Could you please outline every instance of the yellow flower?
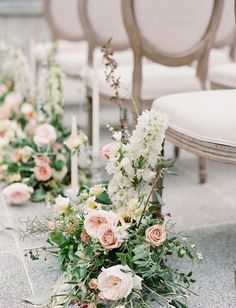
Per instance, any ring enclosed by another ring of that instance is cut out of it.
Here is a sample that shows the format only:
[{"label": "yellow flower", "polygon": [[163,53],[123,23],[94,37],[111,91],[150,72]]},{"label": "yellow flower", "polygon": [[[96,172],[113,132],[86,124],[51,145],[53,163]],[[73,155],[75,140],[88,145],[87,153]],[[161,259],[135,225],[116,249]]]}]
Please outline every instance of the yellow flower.
[{"label": "yellow flower", "polygon": [[64,143],[68,148],[69,149],[72,151],[78,150],[79,149],[81,145],[86,143],[88,139],[86,135],[85,134],[81,132],[79,135],[74,135],[76,136],[71,135]]},{"label": "yellow flower", "polygon": [[96,197],[89,197],[86,201],[86,206],[87,210],[93,210],[98,208],[99,206],[97,202],[95,201],[96,199]]},{"label": "yellow flower", "polygon": [[91,195],[97,196],[104,192],[105,190],[105,188],[101,185],[96,185],[92,187],[91,186],[89,193]]}]

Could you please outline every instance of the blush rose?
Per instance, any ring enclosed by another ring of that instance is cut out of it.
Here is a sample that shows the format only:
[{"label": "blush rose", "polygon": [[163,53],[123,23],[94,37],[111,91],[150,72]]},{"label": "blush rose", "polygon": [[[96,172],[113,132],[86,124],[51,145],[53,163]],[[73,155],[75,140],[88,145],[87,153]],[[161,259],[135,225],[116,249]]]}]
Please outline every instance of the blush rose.
[{"label": "blush rose", "polygon": [[101,272],[98,277],[98,288],[103,295],[105,299],[115,301],[125,298],[127,298],[133,289],[139,290],[143,289],[141,284],[142,278],[134,274],[132,270],[127,266],[120,265],[116,265],[106,269],[103,268]]},{"label": "blush rose", "polygon": [[165,228],[161,225],[154,225],[152,226],[147,228],[145,232],[146,240],[153,246],[159,246],[163,244],[163,243],[166,239],[166,233]]},{"label": "blush rose", "polygon": [[44,146],[55,142],[57,138],[57,134],[55,129],[52,125],[48,124],[43,124],[39,126],[38,126],[35,132],[35,135],[33,139],[35,144],[39,146]]},{"label": "blush rose", "polygon": [[3,194],[6,199],[7,203],[12,204],[21,204],[29,200],[33,192],[33,188],[23,183],[14,183],[10,185],[3,189]]},{"label": "blush rose", "polygon": [[90,212],[85,216],[84,227],[88,235],[93,238],[96,239],[99,237],[99,228],[104,224],[108,224],[112,226],[116,226],[118,222],[118,218],[116,214],[112,212],[102,210],[98,210],[96,211],[92,211]]},{"label": "blush rose", "polygon": [[50,179],[52,177],[53,173],[52,169],[48,163],[42,162],[38,167],[37,165],[34,169],[34,174],[37,180],[40,181],[46,181]]},{"label": "blush rose", "polygon": [[103,247],[107,249],[112,249],[120,247],[122,243],[122,241],[119,237],[116,227],[112,226],[108,224],[103,224],[99,229],[99,233],[98,238]]}]

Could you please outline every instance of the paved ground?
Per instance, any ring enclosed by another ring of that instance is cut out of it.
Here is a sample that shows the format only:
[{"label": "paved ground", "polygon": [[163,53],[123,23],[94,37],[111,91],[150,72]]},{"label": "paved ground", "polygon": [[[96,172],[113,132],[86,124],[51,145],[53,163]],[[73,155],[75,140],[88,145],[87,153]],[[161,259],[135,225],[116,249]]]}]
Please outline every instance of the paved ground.
[{"label": "paved ground", "polygon": [[[166,177],[164,198],[166,203],[164,210],[171,213],[176,224],[177,230],[185,230],[186,234],[190,236],[192,241],[198,245],[205,258],[202,264],[194,267],[197,280],[194,290],[200,296],[193,296],[189,303],[189,308],[231,308],[236,307],[236,293],[234,281],[234,271],[236,267],[236,167],[218,164],[213,162],[208,162],[208,183],[204,185],[198,185],[197,166],[197,160],[194,156],[182,151],[176,166],[183,175],[176,177]],[[6,227],[18,228],[20,220],[24,220],[28,217],[40,216],[47,212],[45,204],[28,204],[18,207],[14,206],[8,207],[1,199],[0,204],[0,308],[19,308],[30,307],[21,300],[33,293],[40,293],[47,289],[58,278],[58,270],[54,260],[32,262],[29,258],[24,258],[24,249],[42,244],[43,240],[31,240],[23,241],[19,239],[19,235],[11,230],[5,230]],[[114,119],[114,110],[107,109],[102,114],[103,124],[111,115]],[[172,146],[167,144],[166,152],[168,157],[172,155]],[[79,116],[81,125],[84,124],[85,114]],[[102,143],[106,143],[107,137],[103,138]],[[191,267],[191,264],[185,264],[184,267]]]}]

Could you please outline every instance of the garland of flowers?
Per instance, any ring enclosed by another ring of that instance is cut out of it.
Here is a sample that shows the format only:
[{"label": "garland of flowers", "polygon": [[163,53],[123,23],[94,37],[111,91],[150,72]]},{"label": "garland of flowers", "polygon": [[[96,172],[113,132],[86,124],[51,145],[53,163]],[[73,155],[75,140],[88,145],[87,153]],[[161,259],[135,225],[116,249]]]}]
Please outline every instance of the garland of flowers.
[{"label": "garland of flowers", "polygon": [[[69,136],[69,131],[63,126],[63,92],[62,81],[63,75],[60,67],[55,60],[55,48],[53,47],[49,54],[47,66],[44,75],[43,87],[41,89],[41,100],[43,104],[23,102],[20,113],[14,107],[9,116],[10,120],[6,118],[2,124],[2,136],[0,140],[2,151],[0,171],[1,176],[1,180],[12,184],[3,189],[3,193],[8,203],[12,203],[21,204],[30,199],[35,202],[39,201],[48,200],[60,193],[64,192],[65,187],[71,183],[70,166],[71,153],[67,146],[64,144]],[[14,104],[20,104],[17,100],[18,96],[14,93],[12,101],[14,97]],[[5,107],[8,103],[8,94],[4,99]],[[87,170],[80,172],[85,174],[85,181],[87,177]],[[83,133],[83,139],[80,145],[87,140]]]},{"label": "garland of flowers", "polygon": [[[61,266],[62,274],[52,291],[46,302],[41,302],[42,307],[69,307],[92,308],[101,307],[132,308],[136,306],[150,308],[157,304],[166,307],[187,307],[186,299],[191,292],[190,287],[194,280],[191,272],[183,273],[172,267],[170,261],[176,255],[182,259],[185,255],[192,260],[201,260],[202,256],[193,244],[189,243],[186,237],[174,231],[173,224],[162,216],[158,217],[156,213],[156,209],[162,201],[159,192],[161,188],[160,180],[165,173],[174,174],[173,167],[173,161],[165,159],[161,156],[163,142],[168,122],[166,115],[156,111],[152,110],[143,112],[137,121],[136,127],[132,134],[125,134],[122,125],[120,131],[113,134],[114,141],[104,147],[102,152],[107,162],[107,170],[111,178],[108,184],[102,184],[91,187],[81,186],[77,201],[60,195],[56,198],[53,207],[56,214],[51,218],[47,218],[43,221],[36,218],[25,222],[24,229],[24,236],[32,236],[46,232],[48,236],[47,241],[49,245],[29,250],[25,253],[34,260],[39,259],[42,252],[56,255]],[[35,299],[31,297],[25,300],[35,304]]]}]

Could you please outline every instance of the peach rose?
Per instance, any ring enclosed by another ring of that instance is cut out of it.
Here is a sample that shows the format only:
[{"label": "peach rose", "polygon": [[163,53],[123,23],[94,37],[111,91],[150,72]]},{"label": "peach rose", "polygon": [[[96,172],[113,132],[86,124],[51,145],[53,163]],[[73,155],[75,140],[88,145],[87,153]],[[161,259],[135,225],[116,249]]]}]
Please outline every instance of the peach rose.
[{"label": "peach rose", "polygon": [[45,181],[49,180],[52,176],[53,172],[52,169],[48,163],[43,163],[45,162],[41,163],[38,167],[37,165],[34,169],[34,174],[37,180],[40,181]]},{"label": "peach rose", "polygon": [[57,134],[55,129],[52,125],[48,124],[43,124],[39,126],[38,126],[36,130],[35,135],[33,139],[35,144],[39,146],[44,146],[55,142],[57,138]]},{"label": "peach rose", "polygon": [[102,155],[107,159],[109,159],[110,155],[111,148],[114,146],[114,142],[112,142],[106,145],[102,148]]},{"label": "peach rose", "polygon": [[3,194],[6,199],[7,203],[12,204],[20,204],[25,202],[29,200],[33,192],[33,188],[26,185],[27,184],[21,183],[14,183],[10,185],[3,189]]},{"label": "peach rose", "polygon": [[164,227],[160,225],[154,225],[152,226],[147,228],[145,232],[146,238],[147,241],[153,246],[159,246],[163,244],[163,243],[166,239],[166,232]]},{"label": "peach rose", "polygon": [[83,230],[81,234],[81,241],[83,242],[87,242],[89,238],[89,236],[85,230]]},{"label": "peach rose", "polygon": [[99,229],[99,233],[98,238],[103,247],[107,249],[112,249],[120,247],[122,243],[121,238],[120,240],[119,235],[115,227],[108,224],[102,224]]},{"label": "peach rose", "polygon": [[21,111],[26,119],[29,120],[31,120],[34,116],[34,108],[32,104],[28,103],[24,103],[21,107]]},{"label": "peach rose", "polygon": [[103,268],[101,272],[98,277],[98,288],[102,293],[105,299],[115,301],[125,298],[127,298],[133,289],[139,290],[143,289],[141,284],[142,278],[141,278],[133,273],[129,266],[116,265],[106,269]]},{"label": "peach rose", "polygon": [[97,279],[94,278],[90,280],[88,284],[89,288],[95,290],[97,289]]},{"label": "peach rose", "polygon": [[4,102],[6,107],[7,107],[11,109],[18,107],[22,102],[23,100],[23,98],[21,94],[16,92],[12,92],[8,94],[5,98]]},{"label": "peach rose", "polygon": [[112,226],[116,226],[118,222],[118,218],[116,214],[115,213],[102,210],[97,210],[87,213],[89,214],[85,216],[84,227],[89,236],[96,239],[99,237],[99,228],[104,224],[108,224]]}]

